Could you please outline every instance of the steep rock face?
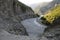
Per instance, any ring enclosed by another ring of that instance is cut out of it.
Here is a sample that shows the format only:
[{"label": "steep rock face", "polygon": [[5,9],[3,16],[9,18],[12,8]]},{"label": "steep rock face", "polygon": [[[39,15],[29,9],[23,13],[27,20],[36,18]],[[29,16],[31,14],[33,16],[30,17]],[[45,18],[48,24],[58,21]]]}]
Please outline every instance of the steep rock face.
[{"label": "steep rock face", "polygon": [[60,25],[56,25],[54,26],[48,26],[48,28],[46,28],[46,29],[43,35],[45,36],[41,36],[47,38],[49,40],[60,40]]},{"label": "steep rock face", "polygon": [[20,21],[28,18],[31,18],[36,15],[32,14],[34,13],[31,8],[23,4],[17,0],[0,0],[0,29],[6,30],[7,31],[12,34],[16,34],[19,35],[17,34],[24,35],[28,35],[25,28],[24,27],[20,22]]},{"label": "steep rock face", "polygon": [[46,12],[58,4],[60,4],[60,0],[53,0],[53,1],[48,4],[48,5],[41,7],[39,14],[41,11],[42,14],[46,14],[44,13]]},{"label": "steep rock face", "polygon": [[14,7],[14,11],[16,14],[15,15],[19,17],[20,17],[21,21],[22,20],[30,18],[36,17],[36,15],[35,15],[33,10],[29,7],[18,1],[14,4],[15,6]]}]

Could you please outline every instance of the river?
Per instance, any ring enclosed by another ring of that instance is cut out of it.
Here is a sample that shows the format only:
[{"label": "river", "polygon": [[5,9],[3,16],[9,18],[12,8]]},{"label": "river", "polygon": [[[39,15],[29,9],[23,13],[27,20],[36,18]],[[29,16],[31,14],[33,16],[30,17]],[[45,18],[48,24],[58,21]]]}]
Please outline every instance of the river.
[{"label": "river", "polygon": [[30,37],[31,36],[36,36],[37,37],[43,34],[44,30],[47,26],[44,25],[39,23],[36,21],[38,18],[30,18],[32,19],[27,19],[23,21],[21,21],[21,22],[26,29]]},{"label": "river", "polygon": [[[39,36],[43,34],[44,30],[47,26],[44,25],[37,22],[37,21],[35,20],[39,18],[30,18],[32,19],[27,19],[23,21],[21,21],[21,22],[26,29],[29,35],[30,36],[25,36],[15,35],[11,34],[4,30],[0,29],[0,40],[39,40],[41,38],[37,36]],[[43,37],[42,40],[46,40],[47,39]]]}]

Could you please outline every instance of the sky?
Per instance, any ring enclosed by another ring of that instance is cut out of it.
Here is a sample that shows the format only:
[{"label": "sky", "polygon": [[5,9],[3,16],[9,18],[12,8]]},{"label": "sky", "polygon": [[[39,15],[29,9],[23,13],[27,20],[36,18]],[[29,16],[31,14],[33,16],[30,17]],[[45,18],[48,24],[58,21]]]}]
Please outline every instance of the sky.
[{"label": "sky", "polygon": [[29,6],[30,5],[36,3],[47,2],[51,2],[53,0],[18,0],[21,2]]}]

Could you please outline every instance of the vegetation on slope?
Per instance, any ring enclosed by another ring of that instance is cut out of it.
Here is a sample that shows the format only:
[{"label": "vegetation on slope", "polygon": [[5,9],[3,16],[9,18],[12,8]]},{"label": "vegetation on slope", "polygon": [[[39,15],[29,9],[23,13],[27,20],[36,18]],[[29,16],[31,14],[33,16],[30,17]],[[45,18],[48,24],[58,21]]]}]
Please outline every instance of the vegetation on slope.
[{"label": "vegetation on slope", "polygon": [[59,18],[60,18],[60,4],[56,6],[47,12],[48,13],[43,16],[43,17],[48,23],[52,24],[54,21],[55,20]]}]

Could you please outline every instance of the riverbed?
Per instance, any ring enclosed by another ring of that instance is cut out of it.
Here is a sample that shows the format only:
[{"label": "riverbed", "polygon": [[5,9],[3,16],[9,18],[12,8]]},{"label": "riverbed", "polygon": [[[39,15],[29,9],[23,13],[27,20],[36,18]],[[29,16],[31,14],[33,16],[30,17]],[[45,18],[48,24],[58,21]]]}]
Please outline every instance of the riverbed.
[{"label": "riverbed", "polygon": [[43,34],[44,30],[47,26],[39,23],[36,21],[38,18],[30,18],[32,19],[27,19],[23,21],[21,21],[21,22],[26,29],[29,35],[29,36],[33,36],[37,37]]}]

